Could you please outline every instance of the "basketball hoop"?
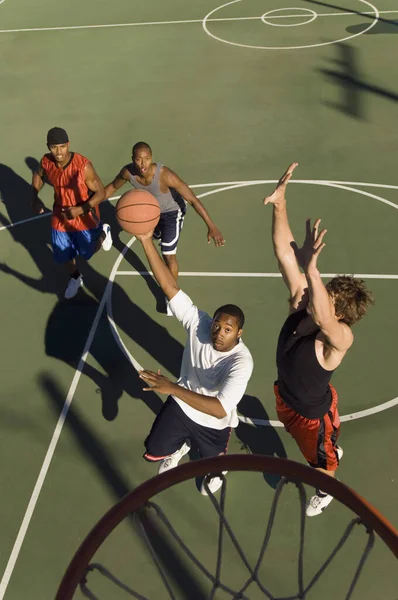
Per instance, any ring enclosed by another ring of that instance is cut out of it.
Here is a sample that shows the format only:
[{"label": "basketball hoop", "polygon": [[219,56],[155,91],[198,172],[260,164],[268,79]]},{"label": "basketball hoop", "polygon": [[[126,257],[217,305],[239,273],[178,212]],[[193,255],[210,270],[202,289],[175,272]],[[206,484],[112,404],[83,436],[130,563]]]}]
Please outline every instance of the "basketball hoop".
[{"label": "basketball hoop", "polygon": [[[84,596],[94,599],[99,598],[89,590],[89,575],[95,571],[132,597],[142,600],[153,600],[154,596],[149,599],[122,582],[100,563],[90,563],[93,557],[104,541],[125,518],[132,515],[139,531],[149,550],[168,595],[162,594],[162,598],[176,598],[148,533],[146,525],[147,515],[156,516],[187,559],[208,581],[211,588],[209,599],[213,599],[217,590],[224,591],[223,598],[248,599],[246,592],[250,585],[257,585],[264,597],[273,600],[281,597],[274,595],[262,581],[260,572],[272,534],[276,514],[282,493],[290,483],[298,489],[300,504],[300,540],[298,552],[298,566],[297,593],[282,600],[305,599],[329,566],[355,529],[360,526],[366,534],[365,545],[346,595],[347,600],[351,597],[377,534],[394,555],[398,558],[398,532],[372,505],[354,491],[334,478],[302,464],[285,459],[256,455],[227,455],[190,462],[154,477],[138,487],[107,512],[95,526],[83,542],[70,563],[57,592],[56,600],[71,600],[79,586]],[[204,477],[208,495],[218,519],[218,538],[216,567],[213,573],[202,563],[184,541],[170,522],[160,505],[151,501],[154,496],[178,484],[197,477]],[[221,474],[225,471],[256,472],[281,476],[273,498],[267,524],[264,514],[264,523],[260,523],[265,532],[258,557],[253,565],[247,557],[225,514],[226,490],[226,478]],[[315,574],[305,581],[303,561],[306,524],[305,510],[306,502],[304,484],[320,489],[351,510],[356,515],[347,525],[339,541]],[[247,571],[246,581],[237,589],[230,587],[221,574],[223,540],[228,538]],[[214,496],[207,487],[206,481],[210,476],[219,475],[223,480],[221,495]]]}]

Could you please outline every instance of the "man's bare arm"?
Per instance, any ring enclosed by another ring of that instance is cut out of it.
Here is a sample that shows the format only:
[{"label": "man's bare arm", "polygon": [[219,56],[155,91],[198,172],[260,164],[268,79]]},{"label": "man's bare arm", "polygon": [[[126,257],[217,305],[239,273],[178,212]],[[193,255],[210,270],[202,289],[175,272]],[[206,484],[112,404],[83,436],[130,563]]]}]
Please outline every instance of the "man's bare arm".
[{"label": "man's bare arm", "polygon": [[128,181],[129,181],[129,174],[127,169],[123,168],[115,178],[112,182],[105,186],[105,199],[108,199]]},{"label": "man's bare arm", "polygon": [[150,233],[136,236],[141,242],[149,263],[152,271],[162,290],[168,299],[170,300],[177,294],[180,289],[177,284],[172,274],[160,256],[152,241],[152,231]]},{"label": "man's bare arm", "polygon": [[139,373],[140,378],[144,380],[150,387],[144,388],[144,391],[152,391],[175,396],[196,410],[220,419],[224,418],[227,414],[218,398],[201,394],[188,390],[177,384],[173,383],[159,372],[157,373],[148,370],[144,370]]},{"label": "man's bare arm", "polygon": [[85,168],[85,180],[86,184],[90,191],[94,192],[94,195],[86,203],[92,208],[93,208],[105,199],[105,192],[104,187],[102,182],[91,163],[88,163]]},{"label": "man's bare arm", "polygon": [[346,352],[353,342],[353,335],[348,325],[339,321],[339,315],[336,316],[334,304],[332,299],[322,281],[320,273],[317,267],[317,261],[319,256],[325,245],[323,239],[328,230],[324,229],[319,234],[320,219],[317,219],[311,231],[310,223],[308,219],[306,224],[307,230],[307,239],[310,241],[309,233],[311,233],[312,245],[311,251],[306,252],[302,257],[302,266],[304,270],[308,286],[309,298],[309,305],[314,322],[318,325],[331,347],[340,352]]},{"label": "man's bare arm", "polygon": [[272,236],[274,252],[278,262],[278,266],[290,294],[292,309],[301,308],[305,308],[306,298],[304,293],[307,286],[305,276],[300,270],[296,257],[294,249],[295,240],[290,227],[288,219],[285,194],[286,187],[298,163],[292,163],[279,181],[275,191],[269,196],[264,199],[264,205],[273,204],[272,229]]},{"label": "man's bare arm", "polygon": [[312,269],[306,273],[306,278],[308,283],[309,295],[309,304],[313,320],[319,327],[326,338],[330,346],[340,352],[346,352],[353,342],[353,335],[349,326],[337,320],[333,303],[321,279],[320,272],[316,269]]},{"label": "man's bare arm", "polygon": [[38,194],[44,185],[44,170],[40,164],[38,168],[33,174],[32,181],[32,196],[31,205],[33,210],[36,214],[40,214],[44,213],[45,208],[43,202],[39,199]]},{"label": "man's bare arm", "polygon": [[208,228],[208,243],[213,239],[216,246],[220,247],[224,245],[225,241],[221,231],[217,228],[203,204],[196,196],[190,188],[177,174],[167,167],[163,167],[161,175],[162,182],[170,188],[174,189],[193,207],[196,212],[204,221]]}]

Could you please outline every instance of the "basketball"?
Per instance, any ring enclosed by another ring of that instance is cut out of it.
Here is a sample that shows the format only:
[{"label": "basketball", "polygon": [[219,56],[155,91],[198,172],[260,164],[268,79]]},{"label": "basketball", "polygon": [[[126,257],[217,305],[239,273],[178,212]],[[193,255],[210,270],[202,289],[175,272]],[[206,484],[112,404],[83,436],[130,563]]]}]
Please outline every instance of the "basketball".
[{"label": "basketball", "polygon": [[121,196],[116,205],[116,216],[119,224],[123,230],[134,235],[147,233],[154,229],[158,223],[160,216],[160,207],[156,198],[150,193],[144,190],[139,190],[135,189],[127,192]]}]

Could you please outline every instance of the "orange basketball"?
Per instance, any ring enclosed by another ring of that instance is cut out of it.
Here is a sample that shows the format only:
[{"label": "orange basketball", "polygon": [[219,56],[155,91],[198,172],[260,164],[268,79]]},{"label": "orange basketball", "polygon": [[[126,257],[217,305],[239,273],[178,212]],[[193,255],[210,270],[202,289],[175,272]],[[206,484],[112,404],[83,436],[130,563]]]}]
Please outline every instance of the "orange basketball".
[{"label": "orange basketball", "polygon": [[125,231],[134,235],[147,233],[155,228],[158,223],[160,216],[160,207],[156,198],[150,193],[144,190],[133,189],[127,192],[121,196],[116,205],[116,216],[119,224]]}]

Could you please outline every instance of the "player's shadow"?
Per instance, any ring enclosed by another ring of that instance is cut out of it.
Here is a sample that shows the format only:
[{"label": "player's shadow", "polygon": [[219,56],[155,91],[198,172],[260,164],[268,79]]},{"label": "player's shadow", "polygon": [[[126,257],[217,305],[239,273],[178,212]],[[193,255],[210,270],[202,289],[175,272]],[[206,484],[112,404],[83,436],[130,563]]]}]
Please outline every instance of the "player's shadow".
[{"label": "player's shadow", "polygon": [[[156,281],[148,272],[148,268],[141,260],[137,254],[129,247],[125,252],[124,259],[136,272],[140,273],[146,285],[156,300],[156,310],[161,313],[166,313],[165,295]],[[106,202],[101,205],[101,214],[103,221],[109,223],[112,229],[112,233],[113,243],[116,249],[121,253],[125,248],[125,244],[121,241],[119,236],[121,229],[117,221],[114,207],[110,202]]]},{"label": "player's shadow", "polygon": [[[88,295],[82,290],[72,301],[65,301],[63,297],[66,280],[64,271],[54,265],[51,247],[49,216],[28,223],[10,227],[8,231],[16,243],[22,244],[34,262],[41,276],[34,277],[18,271],[8,264],[0,263],[0,270],[39,292],[55,294],[59,300],[48,320],[45,335],[45,348],[47,354],[61,360],[76,369],[109,279],[93,269],[90,264],[82,260],[80,265],[84,277],[85,287],[93,296]],[[83,373],[92,378],[101,394],[104,418],[110,420],[118,415],[118,401],[125,389],[132,397],[142,399],[156,415],[163,403],[155,394],[142,392],[143,385],[135,370],[122,353],[111,334],[105,312],[101,317],[97,332],[91,345],[90,352],[106,375],[86,362]],[[113,316],[116,325],[155,358],[160,367],[164,368],[178,378],[183,348],[181,344],[169,335],[166,329],[160,326],[132,301],[118,284],[114,282],[113,293],[120,309],[115,311]],[[7,210],[8,218],[0,214],[0,223],[5,226],[33,216],[31,209],[31,185],[6,165],[0,165],[0,188],[1,198]],[[33,173],[39,164],[36,159],[27,156],[26,163]],[[117,232],[117,225],[112,216],[113,210],[111,206],[105,217],[109,219]]]},{"label": "player's shadow", "polygon": [[[281,439],[275,428],[270,425],[264,426],[256,426],[240,421],[238,426],[235,431],[237,437],[240,441],[243,449],[252,454],[262,454],[268,456],[276,456],[280,458],[287,458],[287,454],[285,448]],[[240,414],[251,419],[259,419],[269,421],[269,417],[261,402],[256,396],[245,395],[239,403],[238,408]],[[282,477],[272,474],[264,473],[264,479],[274,490]]]},{"label": "player's shadow", "polygon": [[[11,265],[4,262],[0,262],[0,270],[17,278],[41,292],[59,294],[59,290],[62,288],[64,277],[54,265],[51,247],[50,232],[50,211],[46,209],[45,216],[37,218],[34,223],[30,222],[16,226],[9,226],[22,220],[29,219],[35,216],[31,207],[32,191],[31,186],[26,180],[5,164],[0,164],[0,191],[1,201],[7,211],[7,215],[0,213],[0,225],[8,228],[8,232],[16,243],[24,246],[37,269],[43,275],[38,279],[32,279],[13,269]],[[36,170],[39,164],[34,157],[26,157],[25,161],[32,173]]]},{"label": "player's shadow", "polygon": [[[105,484],[117,501],[122,498],[136,486],[124,477],[112,455],[108,450],[103,440],[99,438],[95,431],[73,406],[69,406],[65,426],[72,435],[75,445],[80,451],[81,456],[88,461],[90,474],[93,468],[99,477]],[[189,564],[181,562],[181,552],[177,552],[175,546],[170,543],[164,533],[164,528],[151,510],[143,510],[140,514],[139,521],[156,554],[157,559],[163,571],[179,590],[181,597],[205,600],[208,596],[204,589],[202,584],[198,582]],[[51,409],[57,419],[64,409],[65,395],[60,386],[51,374],[42,372],[39,376],[39,382]],[[134,541],[145,555],[148,551],[147,545],[142,543],[142,533],[137,527],[137,522],[132,514],[125,516],[135,534]],[[180,494],[180,511],[192,511],[191,507]],[[87,527],[87,534],[92,525]],[[197,514],[196,519],[201,518]]]},{"label": "player's shadow", "polygon": [[390,90],[377,86],[372,85],[364,80],[361,74],[357,49],[350,45],[345,43],[336,44],[339,55],[339,57],[330,61],[337,67],[335,69],[329,68],[318,69],[318,72],[328,79],[330,83],[339,87],[341,94],[341,100],[339,103],[330,101],[324,101],[324,105],[340,111],[352,117],[363,120],[366,118],[365,103],[366,94],[369,93],[396,102],[398,101],[398,94]]},{"label": "player's shadow", "polygon": [[[93,323],[100,308],[100,303],[107,286],[108,279],[93,269],[87,262],[82,266],[85,288],[91,295],[82,290],[74,299],[67,302],[58,302],[48,320],[45,335],[45,344],[46,354],[63,361],[75,369],[77,368]],[[118,415],[118,402],[124,390],[133,398],[141,399],[156,415],[164,403],[155,393],[142,391],[143,382],[116,342],[107,319],[106,306],[104,308],[91,344],[88,350],[91,355],[100,366],[105,375],[86,361],[84,365],[84,373],[94,381],[101,395],[103,415],[108,420],[113,420]],[[155,359],[157,364],[168,371],[177,379],[182,359],[183,346],[130,299],[120,285],[113,283],[111,299],[116,307],[113,311],[113,320],[118,330],[123,332]]]}]

